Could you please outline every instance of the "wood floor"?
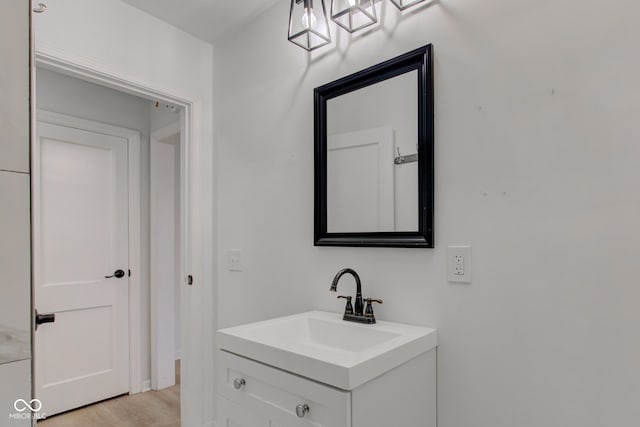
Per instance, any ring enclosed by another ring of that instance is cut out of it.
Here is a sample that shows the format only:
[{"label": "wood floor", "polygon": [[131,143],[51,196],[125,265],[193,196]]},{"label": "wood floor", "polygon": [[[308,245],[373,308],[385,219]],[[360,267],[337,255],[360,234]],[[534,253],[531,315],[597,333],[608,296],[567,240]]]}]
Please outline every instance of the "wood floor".
[{"label": "wood floor", "polygon": [[51,417],[37,423],[38,427],[161,427],[180,427],[180,366],[177,360],[176,365],[176,385],[159,391],[150,391],[133,395],[127,395],[111,399]]}]

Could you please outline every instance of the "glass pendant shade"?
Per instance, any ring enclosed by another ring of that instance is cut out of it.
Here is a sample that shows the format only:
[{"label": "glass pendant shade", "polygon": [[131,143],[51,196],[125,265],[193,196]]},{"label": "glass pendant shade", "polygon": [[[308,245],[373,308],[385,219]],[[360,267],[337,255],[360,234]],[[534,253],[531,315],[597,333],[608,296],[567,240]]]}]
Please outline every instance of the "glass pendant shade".
[{"label": "glass pendant shade", "polygon": [[426,0],[391,0],[392,3],[401,11],[418,4]]},{"label": "glass pendant shade", "polygon": [[377,22],[376,7],[375,9],[374,0],[332,0],[331,15],[332,20],[338,25],[347,31],[351,33],[369,26]]},{"label": "glass pendant shade", "polygon": [[329,44],[331,40],[326,10],[324,0],[291,0],[290,16],[289,21],[288,40],[305,49],[311,51],[322,46]]}]

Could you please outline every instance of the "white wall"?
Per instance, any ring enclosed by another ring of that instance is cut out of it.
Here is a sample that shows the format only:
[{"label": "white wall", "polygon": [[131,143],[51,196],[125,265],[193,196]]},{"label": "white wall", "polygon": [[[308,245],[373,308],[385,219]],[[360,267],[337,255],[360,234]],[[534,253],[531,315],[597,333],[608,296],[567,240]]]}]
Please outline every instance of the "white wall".
[{"label": "white wall", "polygon": [[[173,112],[162,107],[157,108],[154,104],[151,111],[152,145],[154,132],[160,130],[160,135],[164,136],[155,143],[160,144],[163,153],[168,149],[167,145],[174,148],[169,149],[172,165],[158,165],[162,169],[157,172],[161,180],[157,189],[165,201],[172,200],[173,212],[162,219],[171,220],[173,224],[157,224],[162,234],[160,241],[172,246],[174,275],[174,290],[173,295],[174,323],[171,327],[175,330],[173,340],[174,344],[173,353],[176,359],[180,359],[181,354],[180,341],[180,296],[183,283],[179,273],[180,257],[180,171],[181,167],[180,152],[181,137],[180,132],[180,116],[179,111]],[[168,136],[164,134],[167,129],[178,129],[177,133]],[[173,172],[173,176],[169,177],[165,174]],[[153,174],[153,162],[150,170]],[[152,151],[152,163],[153,161],[153,148]]]},{"label": "white wall", "polygon": [[213,305],[216,281],[214,274],[217,257],[214,246],[216,214],[214,202],[216,196],[210,187],[216,187],[213,167],[214,151],[212,141],[212,89],[213,59],[212,46],[118,0],[57,0],[50,4],[46,12],[35,16],[35,46],[38,57],[53,56],[96,71],[115,79],[131,82],[154,91],[171,95],[193,103],[193,128],[189,130],[192,137],[193,147],[189,161],[192,190],[190,197],[191,208],[188,271],[195,278],[193,287],[183,287],[183,300],[190,309],[183,313],[183,323],[189,332],[189,337],[182,337],[188,348],[182,347],[183,361],[181,407],[185,426],[210,425],[214,417],[213,392],[213,350],[217,316]]},{"label": "white wall", "polygon": [[[442,1],[400,17],[388,2],[382,2],[384,27],[359,37],[333,32],[340,44],[309,55],[285,39],[289,2],[283,0],[257,20],[217,45],[214,74],[215,110],[219,148],[219,263],[224,267],[228,248],[244,248],[244,273],[219,272],[219,325],[226,326],[316,308],[338,311],[344,306],[327,291],[334,273],[348,265],[361,273],[365,294],[386,300],[377,310],[379,318],[438,327],[440,334],[438,370],[439,427],[594,427],[635,425],[640,417],[640,342],[638,338],[640,289],[634,268],[639,254],[640,174],[639,169],[640,58],[637,54],[639,4],[635,1],[533,0]],[[436,249],[313,248],[313,88],[427,43],[435,44]],[[445,273],[446,245],[473,244],[473,284],[447,284]],[[347,280],[339,285],[343,292],[354,292]]]},{"label": "white wall", "polygon": [[74,78],[43,69],[37,69],[36,78],[36,86],[37,108],[43,110],[69,115],[138,131],[141,135],[140,193],[141,197],[141,271],[135,273],[140,276],[141,296],[140,316],[141,320],[141,338],[142,374],[143,386],[151,379],[150,356],[150,229],[149,225],[150,211],[150,122],[152,103],[147,100]]},{"label": "white wall", "polygon": [[154,361],[152,357],[152,377],[156,373],[157,377],[156,382],[152,382],[152,388],[159,389],[175,385],[175,379],[176,329],[179,325],[176,307],[180,301],[176,293],[182,285],[177,272],[178,266],[179,237],[177,232],[179,225],[175,215],[179,199],[176,184],[176,153],[179,149],[179,145],[165,142],[161,139],[157,140],[152,136],[150,150],[150,166],[151,180],[150,196],[151,218],[151,291],[151,316],[158,316],[158,325],[152,323],[151,332],[152,353],[158,356]]}]

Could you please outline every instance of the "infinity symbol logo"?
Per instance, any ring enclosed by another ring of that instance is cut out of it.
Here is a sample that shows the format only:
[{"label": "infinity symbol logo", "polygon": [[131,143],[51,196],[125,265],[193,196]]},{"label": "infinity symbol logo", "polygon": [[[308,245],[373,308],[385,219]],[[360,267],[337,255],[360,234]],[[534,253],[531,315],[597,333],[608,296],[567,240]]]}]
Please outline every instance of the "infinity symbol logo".
[{"label": "infinity symbol logo", "polygon": [[39,412],[42,407],[41,401],[37,399],[33,399],[29,402],[23,399],[17,399],[14,403],[15,410],[19,412],[23,412],[29,409],[34,412]]}]

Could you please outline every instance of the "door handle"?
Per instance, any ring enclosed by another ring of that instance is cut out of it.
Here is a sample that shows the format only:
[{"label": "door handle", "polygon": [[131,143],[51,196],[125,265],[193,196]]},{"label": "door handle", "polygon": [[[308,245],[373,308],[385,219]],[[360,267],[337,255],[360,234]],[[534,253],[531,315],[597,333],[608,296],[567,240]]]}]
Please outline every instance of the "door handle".
[{"label": "door handle", "polygon": [[125,276],[125,272],[123,270],[119,269],[115,271],[113,275],[107,276],[104,277],[107,278],[113,278],[113,277],[117,278],[121,278]]},{"label": "door handle", "polygon": [[36,309],[35,323],[35,327],[37,331],[38,325],[45,323],[51,323],[55,322],[55,313],[53,313],[39,314]]}]

